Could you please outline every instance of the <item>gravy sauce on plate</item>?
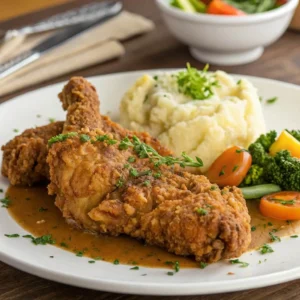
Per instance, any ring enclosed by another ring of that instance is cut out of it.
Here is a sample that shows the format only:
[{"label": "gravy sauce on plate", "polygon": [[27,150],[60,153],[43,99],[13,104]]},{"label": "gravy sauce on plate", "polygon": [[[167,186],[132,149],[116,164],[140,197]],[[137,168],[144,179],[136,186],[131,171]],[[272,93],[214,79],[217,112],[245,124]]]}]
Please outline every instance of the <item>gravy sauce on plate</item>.
[{"label": "gravy sauce on plate", "polygon": [[[112,262],[116,260],[123,264],[147,266],[148,267],[167,267],[166,262],[171,261],[173,262],[178,261],[181,267],[186,268],[199,268],[199,263],[188,257],[177,256],[155,246],[144,245],[143,242],[125,236],[113,237],[102,235],[95,235],[77,230],[68,225],[59,210],[54,204],[54,197],[48,195],[46,187],[33,187],[29,188],[10,186],[7,193],[11,201],[8,211],[19,225],[36,237],[51,234],[55,242],[55,246],[74,253],[83,252],[83,255],[92,258],[100,258],[105,261]],[[275,235],[280,237],[294,235],[300,232],[300,221],[294,222],[281,221],[265,218],[259,212],[258,207],[259,201],[248,201],[247,203],[252,220],[252,225],[255,229],[252,233],[252,242],[248,250],[257,249],[265,243],[270,243],[271,239],[270,232]]]}]

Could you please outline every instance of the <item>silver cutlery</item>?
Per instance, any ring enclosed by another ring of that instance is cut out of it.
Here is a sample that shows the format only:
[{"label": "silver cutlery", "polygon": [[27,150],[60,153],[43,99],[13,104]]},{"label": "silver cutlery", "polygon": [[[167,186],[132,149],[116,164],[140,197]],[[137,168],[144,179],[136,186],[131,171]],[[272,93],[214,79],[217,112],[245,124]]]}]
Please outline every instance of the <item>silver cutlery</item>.
[{"label": "silver cutlery", "polygon": [[64,29],[54,34],[33,48],[15,57],[0,65],[0,79],[1,79],[11,74],[38,59],[45,53],[57,46],[70,39],[76,36],[95,25],[99,24],[115,16],[121,12],[122,8],[122,2],[110,2],[110,4],[101,9],[101,15],[99,11],[97,20],[94,20],[87,22],[71,26]]},{"label": "silver cutlery", "polygon": [[23,35],[27,35],[57,29],[82,23],[96,20],[102,17],[102,10],[109,8],[112,4],[108,1],[103,2],[95,2],[79,7],[80,8],[70,10],[63,13],[58,14],[32,25],[10,30],[0,33],[0,44],[8,41],[18,36]]}]

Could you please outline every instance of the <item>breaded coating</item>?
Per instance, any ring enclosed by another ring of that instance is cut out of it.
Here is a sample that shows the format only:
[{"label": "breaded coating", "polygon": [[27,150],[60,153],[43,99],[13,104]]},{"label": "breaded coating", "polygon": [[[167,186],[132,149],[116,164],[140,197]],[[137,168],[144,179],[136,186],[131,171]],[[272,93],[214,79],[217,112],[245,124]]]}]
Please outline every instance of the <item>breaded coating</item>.
[{"label": "breaded coating", "polygon": [[7,177],[12,185],[26,185],[30,186],[36,183],[44,181],[49,177],[49,168],[46,162],[47,152],[48,154],[47,143],[50,138],[62,132],[64,122],[56,122],[48,125],[25,130],[22,134],[17,136],[5,145],[1,147],[3,154],[2,167],[1,171],[3,176]]},{"label": "breaded coating", "polygon": [[[211,184],[205,176],[192,174],[177,165],[169,166],[165,164],[156,167],[151,158],[139,155],[139,148],[129,146],[120,148],[120,142],[128,135],[130,142],[135,134],[120,127],[109,120],[107,128],[103,125],[103,119],[98,116],[99,120],[87,121],[86,126],[83,119],[79,118],[80,128],[77,135],[53,144],[50,148],[47,160],[50,167],[50,177],[49,194],[56,195],[55,203],[62,212],[67,221],[77,227],[91,232],[115,235],[125,234],[144,240],[148,243],[162,247],[171,252],[180,255],[193,255],[197,261],[214,262],[221,259],[237,257],[247,250],[251,240],[250,219],[245,201],[240,190],[236,188],[226,188],[222,190]],[[88,94],[81,93],[82,105],[78,105],[79,99],[67,102],[68,115],[64,132],[69,132],[70,117],[72,123],[82,111],[86,113],[92,105],[88,103]],[[73,89],[68,89],[68,83],[63,92],[66,99],[74,99],[67,93],[78,92],[72,81]],[[161,155],[169,155],[168,150],[159,146],[159,142],[155,141],[156,149],[160,149]],[[140,142],[154,143],[149,135],[144,134]],[[80,80],[80,91],[91,85]],[[90,139],[82,139],[82,134],[88,135]],[[102,124],[98,129],[94,128],[98,122]]]}]

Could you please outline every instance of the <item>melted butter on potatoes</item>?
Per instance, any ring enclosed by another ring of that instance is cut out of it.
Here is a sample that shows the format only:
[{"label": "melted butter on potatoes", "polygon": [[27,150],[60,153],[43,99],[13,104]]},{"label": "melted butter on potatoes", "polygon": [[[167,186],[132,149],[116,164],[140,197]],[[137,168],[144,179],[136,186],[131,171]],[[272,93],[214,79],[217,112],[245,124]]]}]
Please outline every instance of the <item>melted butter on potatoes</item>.
[{"label": "melted butter on potatoes", "polygon": [[203,172],[207,170],[215,159],[226,149],[234,145],[246,148],[261,134],[265,132],[265,126],[261,106],[256,88],[246,79],[242,79],[238,83],[229,75],[221,71],[210,74],[219,82],[217,86],[212,87],[213,94],[210,98],[203,100],[195,100],[179,91],[176,73],[161,73],[154,77],[145,75],[138,79],[123,97],[120,109],[120,121],[123,126],[136,131],[145,131],[156,137],[167,147],[173,150],[176,155],[180,155],[183,151],[192,157],[199,156],[204,162]]}]

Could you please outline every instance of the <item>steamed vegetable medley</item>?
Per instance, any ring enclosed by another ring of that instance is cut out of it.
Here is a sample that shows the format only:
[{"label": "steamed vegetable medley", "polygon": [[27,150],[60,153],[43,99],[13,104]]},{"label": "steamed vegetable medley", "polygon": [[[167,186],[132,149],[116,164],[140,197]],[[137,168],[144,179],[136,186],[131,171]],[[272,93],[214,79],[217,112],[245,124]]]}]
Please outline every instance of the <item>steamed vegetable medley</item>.
[{"label": "steamed vegetable medley", "polygon": [[187,12],[196,13],[203,13],[219,15],[226,15],[239,16],[249,14],[253,14],[260,13],[272,10],[285,4],[288,0],[171,0],[171,5],[177,8]]},{"label": "steamed vegetable medley", "polygon": [[255,142],[251,144],[247,150],[235,146],[228,149],[219,156],[211,166],[206,175],[212,182],[222,186],[240,186],[246,199],[258,199],[262,197],[260,204],[260,210],[263,215],[273,218],[283,220],[300,220],[300,130],[284,130],[278,137],[276,131],[270,131],[269,133],[261,135]]}]

